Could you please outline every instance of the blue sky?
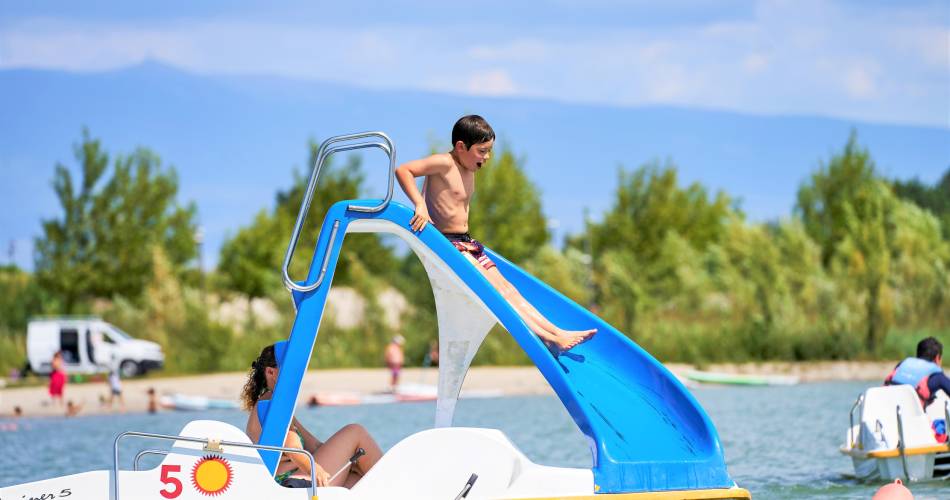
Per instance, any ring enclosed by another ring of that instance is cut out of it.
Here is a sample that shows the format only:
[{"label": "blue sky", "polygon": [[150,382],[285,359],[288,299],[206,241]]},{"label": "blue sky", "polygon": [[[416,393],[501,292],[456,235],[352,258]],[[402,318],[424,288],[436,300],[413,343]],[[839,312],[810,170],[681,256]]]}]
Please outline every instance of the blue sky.
[{"label": "blue sky", "polygon": [[192,2],[170,7],[167,2],[94,2],[4,1],[0,14],[0,68],[37,68],[95,71],[131,66],[148,58],[201,74],[255,74],[325,80],[373,88],[431,90],[466,94],[548,98],[565,101],[627,106],[657,104],[721,109],[751,113],[820,115],[887,123],[950,126],[950,3],[943,1],[704,0],[655,2],[610,0],[514,1],[491,0],[474,3],[436,2]]},{"label": "blue sky", "polygon": [[[0,94],[20,116],[0,116],[0,242],[14,241],[17,264],[30,269],[32,239],[40,234],[40,219],[59,215],[49,184],[56,161],[72,165],[71,148],[84,124],[114,153],[126,153],[139,144],[153,147],[180,171],[182,201],[196,200],[207,235],[207,264],[214,264],[219,243],[271,204],[275,191],[289,186],[292,166],[300,166],[306,139],[378,127],[394,134],[403,160],[425,152],[461,113],[485,111],[526,162],[528,173],[541,187],[548,216],[559,219],[561,234],[580,228],[580,206],[604,210],[614,187],[616,166],[635,167],[651,159],[675,159],[684,183],[696,181],[739,198],[752,220],[768,220],[789,215],[797,185],[856,128],[887,176],[935,181],[950,162],[950,117],[950,1],[682,1],[482,1],[461,6],[453,2],[197,2],[174,6],[157,1],[23,2],[0,0]],[[74,87],[113,83],[126,67],[135,74],[163,77],[162,92],[141,96],[136,86],[107,87],[116,94],[71,107],[82,95]],[[180,100],[175,93],[176,81],[189,81],[189,91],[215,89],[232,76],[246,93],[200,110],[201,100]],[[61,95],[21,95],[14,72],[45,69],[56,73],[37,77],[42,86],[56,81]],[[217,123],[211,114],[246,103],[254,100],[254,123]],[[566,170],[590,158],[597,159],[584,186]],[[416,113],[400,108],[373,115],[368,103],[433,107]],[[222,170],[234,173],[225,192],[207,178]],[[147,117],[128,112],[139,98]],[[719,110],[737,115],[688,113],[692,110]],[[547,123],[553,116],[568,117],[573,123]],[[101,79],[70,79],[70,75],[103,75]]]}]

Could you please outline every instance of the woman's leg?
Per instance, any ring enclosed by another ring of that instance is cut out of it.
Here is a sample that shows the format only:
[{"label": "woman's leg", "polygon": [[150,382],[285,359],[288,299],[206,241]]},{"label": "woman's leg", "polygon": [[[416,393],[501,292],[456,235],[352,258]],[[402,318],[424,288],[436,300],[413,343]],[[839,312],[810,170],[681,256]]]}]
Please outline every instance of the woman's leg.
[{"label": "woman's leg", "polygon": [[[363,448],[366,454],[357,461],[350,469],[350,473],[358,473],[360,477],[370,470],[382,456],[382,451],[377,443],[361,425],[355,424],[349,424],[339,430],[317,449],[314,458],[332,477],[352,456],[358,448]],[[345,486],[350,477],[349,473],[343,473],[333,480],[331,486]]]},{"label": "woman's leg", "polygon": [[349,489],[359,481],[363,476],[358,473],[351,470],[347,476],[344,482],[343,486]]}]

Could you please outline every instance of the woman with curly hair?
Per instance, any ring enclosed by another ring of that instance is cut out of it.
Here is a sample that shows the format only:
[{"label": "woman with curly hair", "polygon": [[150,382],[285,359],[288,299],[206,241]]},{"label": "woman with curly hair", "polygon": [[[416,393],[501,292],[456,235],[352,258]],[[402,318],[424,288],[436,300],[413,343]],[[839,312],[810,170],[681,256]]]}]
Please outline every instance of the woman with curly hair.
[{"label": "woman with curly hair", "polygon": [[[365,429],[359,424],[347,424],[323,443],[298,422],[294,416],[283,446],[304,449],[312,453],[316,462],[314,473],[318,486],[341,486],[349,488],[358,482],[376,463],[383,456],[380,447]],[[250,412],[246,427],[246,434],[255,444],[259,441],[262,430],[256,407],[257,401],[270,399],[279,374],[273,344],[263,349],[259,356],[252,364],[242,394],[243,407]],[[279,484],[289,487],[310,487],[310,461],[305,454],[282,453],[274,478]],[[366,453],[354,463],[346,473],[338,475],[331,483],[330,474],[342,468],[360,447]]]}]

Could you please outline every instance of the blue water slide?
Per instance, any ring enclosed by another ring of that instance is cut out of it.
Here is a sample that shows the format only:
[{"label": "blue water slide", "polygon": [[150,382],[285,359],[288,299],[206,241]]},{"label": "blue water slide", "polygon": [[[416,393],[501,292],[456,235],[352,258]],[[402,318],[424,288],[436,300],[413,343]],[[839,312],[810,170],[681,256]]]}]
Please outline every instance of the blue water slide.
[{"label": "blue water slide", "polygon": [[[519,344],[541,372],[587,439],[592,453],[595,490],[601,493],[727,488],[734,485],[727,472],[717,432],[701,406],[670,371],[621,332],[491,250],[486,250],[504,277],[512,283],[526,299],[555,324],[565,329],[598,329],[596,336],[558,356],[552,354],[481,274],[431,225],[413,236],[432,251],[478,297]],[[262,425],[261,444],[282,445],[290,424],[303,376],[308,366],[347,226],[359,219],[382,219],[407,228],[414,211],[393,201],[374,214],[352,209],[384,205],[378,200],[353,200],[335,203],[327,212],[314,253],[309,277],[302,284],[313,284],[322,278],[321,285],[310,291],[293,293],[298,312],[289,340],[277,344],[277,351],[281,372],[271,401],[260,401],[258,410]],[[276,452],[261,452],[266,464],[273,472],[279,459]]]}]

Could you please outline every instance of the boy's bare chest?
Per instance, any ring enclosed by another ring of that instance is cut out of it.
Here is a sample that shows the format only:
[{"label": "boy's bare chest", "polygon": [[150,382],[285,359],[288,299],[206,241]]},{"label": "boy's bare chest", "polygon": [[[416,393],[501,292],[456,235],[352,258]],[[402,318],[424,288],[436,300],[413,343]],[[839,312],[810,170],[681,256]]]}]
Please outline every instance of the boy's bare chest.
[{"label": "boy's bare chest", "polygon": [[437,187],[440,190],[439,197],[444,199],[447,198],[459,203],[468,203],[474,191],[474,175],[467,173],[463,173],[456,170],[441,177],[441,185]]}]

